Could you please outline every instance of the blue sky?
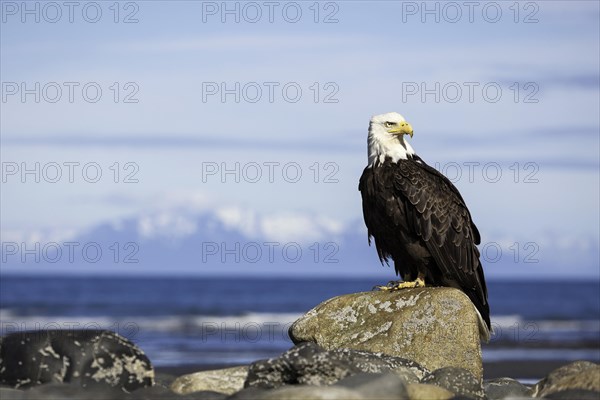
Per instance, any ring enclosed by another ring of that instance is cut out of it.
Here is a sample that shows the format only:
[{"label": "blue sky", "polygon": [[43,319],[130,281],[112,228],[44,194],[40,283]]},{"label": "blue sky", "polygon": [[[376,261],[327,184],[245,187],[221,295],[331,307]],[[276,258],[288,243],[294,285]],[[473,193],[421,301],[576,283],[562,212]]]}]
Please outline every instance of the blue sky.
[{"label": "blue sky", "polygon": [[[271,23],[264,3],[227,2],[229,10],[239,9],[239,23],[232,14],[221,15],[222,2],[120,2],[118,17],[112,2],[97,2],[102,14],[94,24],[96,6],[79,2],[69,23],[69,9],[61,7],[62,18],[52,24],[56,11],[43,2],[27,2],[31,10],[38,6],[40,22],[21,8],[23,3],[2,1],[1,50],[2,109],[0,113],[2,167],[1,224],[2,242],[24,243],[73,240],[106,225],[138,220],[138,236],[150,225],[160,227],[165,241],[176,241],[204,228],[195,222],[200,215],[217,215],[232,229],[272,240],[328,240],[325,233],[348,229],[362,219],[357,181],[366,163],[366,131],[370,115],[391,111],[401,112],[416,130],[411,143],[421,157],[451,175],[464,196],[486,242],[538,244],[541,260],[568,263],[554,272],[568,276],[598,276],[599,206],[599,7],[597,2],[476,2],[470,22],[468,8],[429,1],[426,6],[440,14],[423,14],[422,2],[277,2]],[[239,82],[240,92],[222,97],[207,89],[235,88]],[[34,168],[39,162],[41,178],[22,174],[22,168]],[[240,167],[239,182],[220,170]],[[259,165],[262,178],[253,183],[251,175]],[[295,183],[290,174],[299,169],[303,176]],[[102,177],[91,183],[90,175],[100,169]],[[21,98],[22,85],[35,93]],[[62,177],[51,183],[58,164]],[[68,181],[68,165],[73,165],[73,182]],[[275,169],[272,181],[267,178],[269,164]],[[263,17],[251,23],[258,8]],[[510,272],[519,276],[521,263]],[[123,23],[127,15],[138,22]]]}]

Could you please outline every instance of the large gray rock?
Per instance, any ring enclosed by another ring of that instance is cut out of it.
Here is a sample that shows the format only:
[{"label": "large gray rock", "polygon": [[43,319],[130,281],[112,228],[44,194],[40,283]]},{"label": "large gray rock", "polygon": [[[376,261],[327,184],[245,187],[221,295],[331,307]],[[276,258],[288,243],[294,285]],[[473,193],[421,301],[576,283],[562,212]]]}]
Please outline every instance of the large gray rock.
[{"label": "large gray rock", "polygon": [[563,392],[569,390],[584,390],[596,392],[600,399],[600,365],[591,362],[583,361],[577,361],[561,367],[551,372],[548,376],[537,383],[533,391],[535,397],[546,397],[554,393]]},{"label": "large gray rock", "polygon": [[482,367],[479,328],[479,318],[473,305],[467,296],[459,290],[452,288],[426,288],[406,289],[394,292],[375,291],[344,295],[327,300],[311,310],[295,322],[289,330],[290,337],[296,343],[306,341],[316,343],[326,349],[348,348],[382,353],[415,361],[431,371],[445,367],[455,367],[467,369],[478,379],[482,379]]},{"label": "large gray rock", "polygon": [[319,386],[332,384],[348,376],[363,372],[372,373],[391,372],[399,369],[398,377],[415,375],[419,380],[429,372],[416,363],[412,361],[386,355],[348,349],[337,349],[327,351],[313,343],[303,343],[289,350],[276,358],[256,362],[251,365],[244,387],[276,388],[285,385],[301,384]]},{"label": "large gray rock", "polygon": [[216,370],[202,371],[182,376],[178,378],[172,383],[170,387],[172,391],[178,394],[183,395],[190,393],[201,391],[213,391],[228,394],[232,394],[243,389],[246,378],[248,374],[248,366],[235,367]]},{"label": "large gray rock", "polygon": [[[16,332],[0,338],[0,383],[15,388],[27,388],[39,385],[69,383],[73,386],[88,388],[95,386],[105,386],[128,392],[153,385],[154,370],[147,356],[130,341],[111,331],[97,330],[48,330],[42,331]],[[76,390],[72,387],[67,388],[59,386],[60,390]]]}]

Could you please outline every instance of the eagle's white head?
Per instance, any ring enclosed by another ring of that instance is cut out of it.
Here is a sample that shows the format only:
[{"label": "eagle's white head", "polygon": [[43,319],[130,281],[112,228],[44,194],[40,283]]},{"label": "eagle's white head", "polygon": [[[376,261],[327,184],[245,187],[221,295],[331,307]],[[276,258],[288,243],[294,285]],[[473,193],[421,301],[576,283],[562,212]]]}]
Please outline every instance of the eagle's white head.
[{"label": "eagle's white head", "polygon": [[409,155],[414,155],[415,153],[411,146],[405,140],[404,135],[408,134],[413,137],[413,129],[403,116],[395,112],[373,116],[370,121],[368,136],[368,166],[372,167],[378,159],[382,163],[386,157],[390,157],[394,163],[401,159],[407,159]]}]

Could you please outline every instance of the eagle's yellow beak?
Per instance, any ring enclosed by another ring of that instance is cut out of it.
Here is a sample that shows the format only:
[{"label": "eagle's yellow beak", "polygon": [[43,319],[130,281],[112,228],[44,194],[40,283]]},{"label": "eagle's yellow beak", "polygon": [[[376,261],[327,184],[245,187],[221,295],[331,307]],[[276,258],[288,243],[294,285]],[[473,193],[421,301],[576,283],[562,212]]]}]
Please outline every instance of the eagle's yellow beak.
[{"label": "eagle's yellow beak", "polygon": [[413,129],[411,125],[407,122],[401,122],[389,130],[390,133],[392,133],[400,135],[408,134],[412,139],[413,135]]}]

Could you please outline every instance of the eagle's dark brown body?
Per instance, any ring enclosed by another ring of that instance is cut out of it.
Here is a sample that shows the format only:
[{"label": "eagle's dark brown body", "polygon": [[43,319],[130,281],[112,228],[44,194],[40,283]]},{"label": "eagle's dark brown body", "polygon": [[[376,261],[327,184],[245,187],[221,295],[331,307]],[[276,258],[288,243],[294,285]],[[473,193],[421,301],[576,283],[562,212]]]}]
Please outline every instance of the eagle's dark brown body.
[{"label": "eagle's dark brown body", "polygon": [[368,229],[369,239],[373,236],[381,263],[393,259],[396,272],[405,280],[415,280],[420,272],[424,275],[426,285],[455,287],[463,291],[475,305],[489,329],[490,327],[489,306],[487,300],[487,289],[477,247],[480,242],[480,235],[460,194],[454,185],[444,176],[415,156],[393,162],[388,156],[383,163],[377,162],[372,166],[365,169],[360,179],[359,188],[362,196],[364,220]]}]

